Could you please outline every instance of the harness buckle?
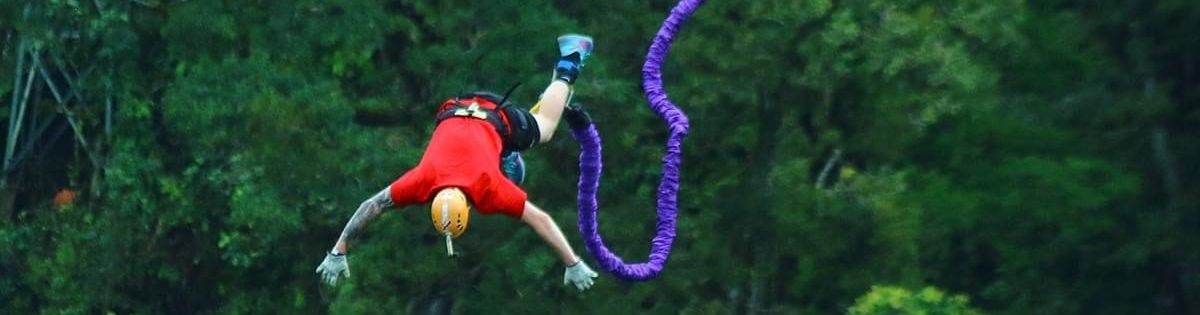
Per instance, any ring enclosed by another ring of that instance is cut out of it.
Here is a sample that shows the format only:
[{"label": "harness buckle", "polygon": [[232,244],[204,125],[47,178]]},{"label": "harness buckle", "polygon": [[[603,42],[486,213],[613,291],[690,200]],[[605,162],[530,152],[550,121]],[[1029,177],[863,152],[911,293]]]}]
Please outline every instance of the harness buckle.
[{"label": "harness buckle", "polygon": [[464,108],[458,108],[453,111],[453,116],[468,116],[480,119],[487,120],[488,116],[486,111],[480,109],[478,103],[472,102],[468,107]]}]

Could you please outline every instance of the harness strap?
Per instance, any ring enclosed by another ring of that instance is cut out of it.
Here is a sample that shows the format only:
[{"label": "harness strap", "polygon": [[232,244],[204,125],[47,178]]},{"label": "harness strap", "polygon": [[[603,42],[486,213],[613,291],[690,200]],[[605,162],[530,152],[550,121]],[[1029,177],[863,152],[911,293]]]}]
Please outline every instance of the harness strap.
[{"label": "harness strap", "polygon": [[436,121],[440,124],[443,120],[455,117],[478,119],[487,121],[494,127],[501,139],[503,144],[502,157],[513,151],[523,151],[536,145],[541,137],[534,118],[529,112],[514,106],[499,96],[484,92],[477,92],[444,101],[436,115]]},{"label": "harness strap", "polygon": [[465,117],[484,120],[490,122],[500,135],[502,139],[507,139],[509,135],[509,129],[506,125],[503,118],[498,110],[484,107],[479,105],[480,98],[472,98],[468,100],[471,103],[465,103],[461,100],[457,99],[453,100],[454,104],[438,112],[436,118],[436,122],[440,124],[444,120],[453,117]]}]

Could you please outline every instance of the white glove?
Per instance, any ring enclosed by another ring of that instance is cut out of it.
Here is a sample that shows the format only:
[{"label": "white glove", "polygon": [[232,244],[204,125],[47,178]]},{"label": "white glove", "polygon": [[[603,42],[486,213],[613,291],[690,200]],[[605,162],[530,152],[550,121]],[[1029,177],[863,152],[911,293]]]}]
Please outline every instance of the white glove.
[{"label": "white glove", "polygon": [[564,275],[564,285],[573,284],[579,291],[583,291],[589,288],[594,283],[593,279],[598,277],[598,274],[591,269],[580,259],[578,262],[570,266],[567,266]]},{"label": "white glove", "polygon": [[336,285],[339,275],[340,277],[343,273],[346,278],[350,278],[350,274],[345,254],[335,254],[330,251],[316,270],[322,280],[330,285]]}]

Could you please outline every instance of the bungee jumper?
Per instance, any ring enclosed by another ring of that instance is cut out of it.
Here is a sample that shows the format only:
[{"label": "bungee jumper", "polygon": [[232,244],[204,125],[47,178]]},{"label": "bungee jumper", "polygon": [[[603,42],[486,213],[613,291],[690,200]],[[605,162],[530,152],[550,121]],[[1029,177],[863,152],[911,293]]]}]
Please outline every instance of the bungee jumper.
[{"label": "bungee jumper", "polygon": [[435,228],[445,235],[448,254],[454,256],[451,239],[465,231],[472,205],[482,214],[501,213],[520,218],[538,233],[556,252],[565,265],[564,284],[571,284],[581,291],[590,287],[597,276],[573,251],[550,216],[528,201],[526,193],[517,186],[524,178],[524,167],[519,152],[549,140],[561,118],[566,118],[581,148],[578,203],[579,218],[578,225],[587,250],[595,257],[603,269],[624,281],[644,281],[657,278],[663,271],[675,238],[682,143],[688,132],[689,122],[686,114],[670,101],[663,86],[661,69],[674,37],[683,24],[705,0],[681,0],[671,11],[656,34],[643,65],[643,88],[650,106],[668,125],[669,131],[663,163],[663,174],[658,188],[656,229],[648,262],[629,264],[612,252],[604,243],[598,231],[598,202],[596,197],[602,165],[600,135],[589,115],[580,107],[570,104],[572,86],[592,47],[592,38],[580,35],[559,36],[560,58],[554,72],[554,78],[538,102],[528,111],[513,107],[507,101],[509,91],[502,97],[489,93],[472,93],[443,102],[437,117],[439,124],[420,163],[386,189],[364,202],[347,224],[342,235],[316,271],[331,286],[342,276],[350,277],[346,260],[347,242],[365,222],[376,216],[386,207],[431,202],[431,215]]},{"label": "bungee jumper", "polygon": [[316,271],[327,284],[335,285],[340,277],[350,277],[348,261],[349,242],[365,224],[382,213],[385,208],[430,203],[431,218],[436,229],[445,236],[448,255],[454,255],[451,239],[459,236],[466,230],[471,210],[486,215],[501,214],[520,219],[536,232],[554,251],[565,267],[563,285],[571,285],[582,291],[588,289],[598,275],[575,253],[552,217],[528,200],[527,193],[517,185],[524,179],[524,165],[519,152],[550,141],[562,117],[574,127],[591,125],[591,119],[581,107],[569,104],[573,93],[573,86],[593,46],[592,38],[583,35],[569,34],[558,38],[560,56],[553,72],[553,78],[542,94],[538,102],[528,110],[512,105],[507,99],[513,88],[502,96],[486,92],[467,93],[445,101],[438,108],[436,116],[437,125],[419,163],[383,190],[361,203]]}]

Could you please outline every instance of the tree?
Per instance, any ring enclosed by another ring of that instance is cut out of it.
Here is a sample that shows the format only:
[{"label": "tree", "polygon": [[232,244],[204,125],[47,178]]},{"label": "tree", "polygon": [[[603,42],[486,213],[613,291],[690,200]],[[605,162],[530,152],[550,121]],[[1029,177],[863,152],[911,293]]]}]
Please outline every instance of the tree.
[{"label": "tree", "polygon": [[872,286],[870,291],[857,299],[855,305],[849,308],[849,314],[856,315],[887,314],[970,315],[982,314],[983,313],[969,306],[968,298],[962,295],[949,295],[934,287],[926,287],[915,293],[903,288],[887,286]]},{"label": "tree", "polygon": [[[576,99],[589,108],[606,143],[599,228],[611,247],[632,261],[645,256],[654,227],[653,207],[666,128],[647,108],[638,81],[646,48],[673,1],[548,2],[544,1],[127,1],[0,1],[0,98],[5,105],[5,189],[0,190],[0,261],[0,313],[311,313],[746,313],[943,312],[1017,314],[1195,313],[1200,212],[1197,185],[1197,52],[1200,6],[1188,1],[829,1],[709,1],[682,27],[664,70],[668,93],[690,116],[693,130],[685,145],[678,234],[672,258],[659,280],[628,284],[604,275],[590,292],[577,294],[560,286],[562,268],[534,234],[508,218],[479,216],[457,245],[466,255],[446,260],[422,207],[399,209],[372,223],[349,259],[355,277],[335,288],[320,286],[312,271],[356,205],[414,165],[432,129],[432,106],[462,91],[515,89],[514,101],[528,107],[549,78],[555,36],[573,31],[595,35],[599,45],[576,89]],[[560,133],[555,141],[525,155],[531,171],[525,190],[557,219],[573,244],[577,145]],[[56,192],[79,192],[70,205],[54,205]]]}]

